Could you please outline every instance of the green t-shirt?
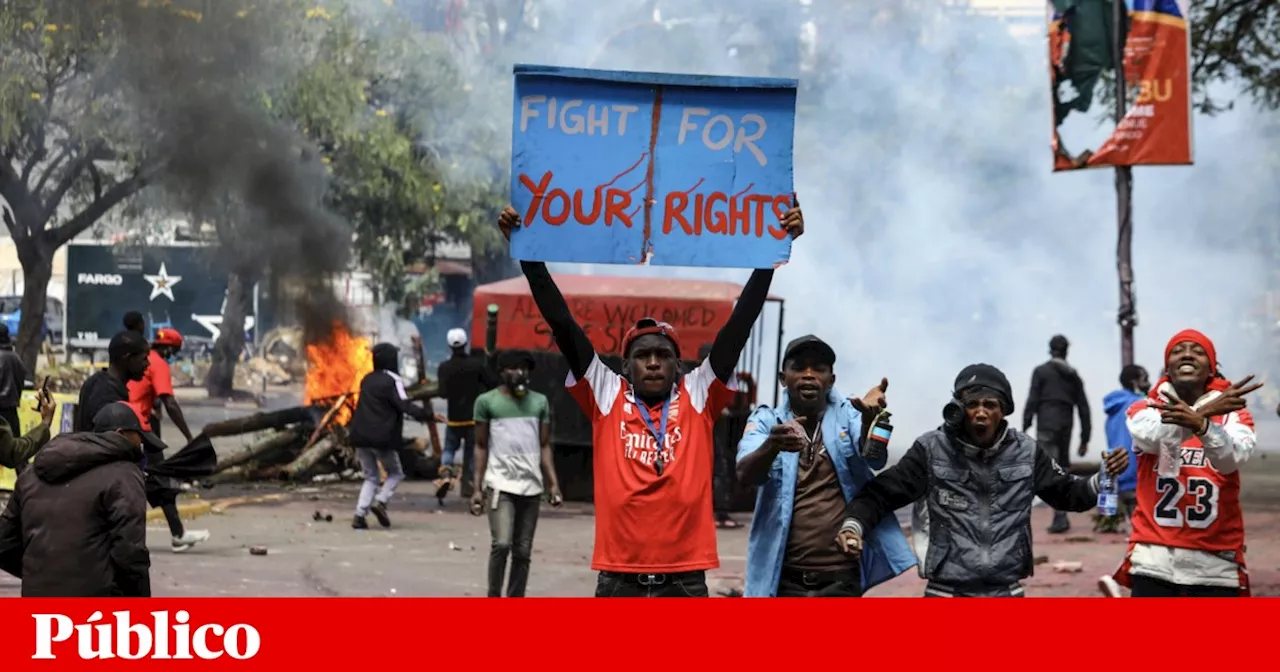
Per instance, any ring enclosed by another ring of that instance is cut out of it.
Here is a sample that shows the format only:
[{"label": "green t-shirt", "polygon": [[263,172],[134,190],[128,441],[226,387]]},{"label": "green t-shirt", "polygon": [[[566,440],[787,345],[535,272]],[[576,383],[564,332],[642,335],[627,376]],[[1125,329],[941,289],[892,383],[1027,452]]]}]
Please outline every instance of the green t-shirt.
[{"label": "green t-shirt", "polygon": [[549,422],[549,406],[546,396],[530,390],[520,399],[505,393],[504,388],[495,388],[477,398],[474,408],[475,423],[488,423],[488,457],[484,485],[497,491],[524,496],[541,494],[543,487],[540,459],[541,445],[540,434],[542,425]]}]

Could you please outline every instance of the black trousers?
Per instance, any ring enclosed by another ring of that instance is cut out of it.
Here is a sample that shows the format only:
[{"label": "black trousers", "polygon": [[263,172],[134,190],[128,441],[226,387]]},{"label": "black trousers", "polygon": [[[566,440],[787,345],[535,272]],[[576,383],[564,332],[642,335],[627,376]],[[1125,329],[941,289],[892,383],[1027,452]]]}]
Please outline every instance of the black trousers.
[{"label": "black trousers", "polygon": [[[488,597],[501,597],[509,557],[511,562],[510,576],[507,586],[507,597],[524,597],[530,570],[533,540],[537,524],[541,499],[539,495],[522,496],[500,491],[497,505],[489,510],[488,514],[491,532],[491,546],[488,576]],[[492,501],[492,490],[485,489],[486,504]]]},{"label": "black trousers", "polygon": [[1241,596],[1241,589],[1232,587],[1202,586],[1185,586],[1143,576],[1131,576],[1131,597],[1198,597],[1221,598]]},{"label": "black trousers", "polygon": [[863,595],[860,571],[856,566],[848,570],[823,572],[808,572],[784,568],[781,575],[776,597],[859,597]]},{"label": "black trousers", "polygon": [[635,574],[611,572],[599,572],[595,597],[709,597],[704,570],[671,574]]}]

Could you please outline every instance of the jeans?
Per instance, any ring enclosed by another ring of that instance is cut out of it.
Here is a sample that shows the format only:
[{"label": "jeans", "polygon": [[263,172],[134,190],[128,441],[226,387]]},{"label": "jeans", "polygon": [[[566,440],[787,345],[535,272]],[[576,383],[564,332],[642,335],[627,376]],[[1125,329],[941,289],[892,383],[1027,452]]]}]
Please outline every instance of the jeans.
[{"label": "jeans", "polygon": [[599,572],[595,597],[709,597],[704,570],[670,574],[640,574],[609,572]]},{"label": "jeans", "polygon": [[1131,579],[1131,597],[1240,597],[1242,592],[1239,588],[1233,587],[1209,586],[1184,586],[1148,577],[1133,575]]},{"label": "jeans", "polygon": [[[364,481],[359,496],[355,515],[362,517],[367,515],[371,506],[375,500],[386,505],[394,494],[396,487],[405,478],[397,450],[389,449],[357,448],[355,451],[364,475]],[[380,462],[387,473],[386,480],[379,489],[380,476],[378,466]]]},{"label": "jeans", "polygon": [[444,444],[442,451],[441,465],[461,465],[461,479],[460,486],[462,495],[469,497],[473,486],[473,463],[475,426],[458,427],[446,426]]},{"label": "jeans", "polygon": [[860,569],[855,567],[849,570],[837,572],[806,572],[794,571],[784,568],[781,575],[777,591],[777,597],[861,597],[862,593]]},{"label": "jeans", "polygon": [[[509,554],[511,559],[511,568],[506,597],[524,597],[530,568],[533,539],[539,514],[540,495],[523,496],[500,492],[496,506],[490,509],[488,514],[492,542],[489,562],[488,597],[501,597]],[[492,491],[486,490],[486,500],[492,502]]]}]

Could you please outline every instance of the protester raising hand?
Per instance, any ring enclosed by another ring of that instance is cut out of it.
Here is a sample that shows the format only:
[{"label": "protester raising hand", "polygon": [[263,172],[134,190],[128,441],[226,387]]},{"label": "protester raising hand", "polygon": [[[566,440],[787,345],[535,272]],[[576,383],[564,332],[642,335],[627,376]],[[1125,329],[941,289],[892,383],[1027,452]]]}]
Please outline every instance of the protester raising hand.
[{"label": "protester raising hand", "polygon": [[1232,385],[1219,396],[1203,405],[1198,411],[1205,417],[1214,417],[1226,415],[1233,412],[1245,409],[1247,405],[1244,396],[1263,387],[1263,382],[1249,384],[1254,379],[1255,375],[1249,375]]},{"label": "protester raising hand", "polygon": [[887,408],[887,401],[885,396],[889,383],[887,378],[882,378],[879,384],[871,389],[860,398],[854,398],[850,399],[851,403],[860,413],[874,415]]}]

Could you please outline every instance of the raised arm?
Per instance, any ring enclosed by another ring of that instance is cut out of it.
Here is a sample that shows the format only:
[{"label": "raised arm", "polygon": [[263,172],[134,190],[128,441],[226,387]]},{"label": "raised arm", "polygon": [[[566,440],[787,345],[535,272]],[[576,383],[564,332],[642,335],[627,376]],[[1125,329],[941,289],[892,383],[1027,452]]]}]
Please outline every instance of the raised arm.
[{"label": "raised arm", "polygon": [[752,328],[761,312],[769,290],[774,271],[770,269],[757,269],[752,274],[745,286],[727,322],[717,335],[708,358],[713,372],[720,381],[728,383],[733,375],[742,351],[749,339]]},{"label": "raised arm", "polygon": [[540,312],[550,328],[560,350],[566,358],[575,379],[582,379],[595,356],[594,348],[581,327],[573,317],[568,305],[543,262],[521,261],[521,268],[529,283],[532,296]]}]

